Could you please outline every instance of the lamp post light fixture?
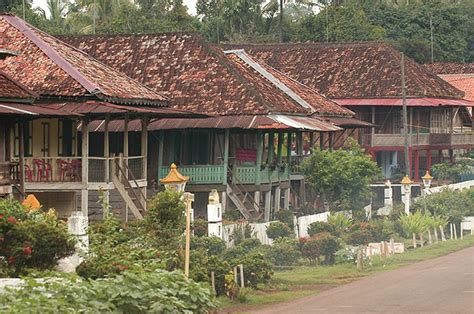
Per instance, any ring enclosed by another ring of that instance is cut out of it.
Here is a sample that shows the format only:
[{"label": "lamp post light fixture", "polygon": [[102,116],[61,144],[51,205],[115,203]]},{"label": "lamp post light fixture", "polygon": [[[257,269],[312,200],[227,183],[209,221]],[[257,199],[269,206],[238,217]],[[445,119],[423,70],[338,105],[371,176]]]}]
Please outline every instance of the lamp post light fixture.
[{"label": "lamp post light fixture", "polygon": [[426,171],[425,175],[422,177],[423,183],[425,189],[429,189],[431,185],[433,177],[430,175],[429,171]]},{"label": "lamp post light fixture", "polygon": [[414,182],[407,176],[409,175],[405,175],[405,176],[400,183],[401,183],[402,201],[404,202],[405,206],[405,212],[408,216],[410,212],[410,206],[411,190],[411,186]]},{"label": "lamp post light fixture", "polygon": [[190,251],[190,238],[191,232],[190,228],[191,222],[191,211],[192,203],[194,200],[194,194],[185,192],[186,183],[189,181],[189,177],[183,175],[177,170],[177,166],[173,163],[170,167],[170,171],[166,177],[160,180],[167,190],[173,190],[178,192],[183,193],[183,199],[185,203],[186,207],[186,230],[185,234],[186,238],[185,251],[185,259],[184,272],[186,277],[189,277]]}]

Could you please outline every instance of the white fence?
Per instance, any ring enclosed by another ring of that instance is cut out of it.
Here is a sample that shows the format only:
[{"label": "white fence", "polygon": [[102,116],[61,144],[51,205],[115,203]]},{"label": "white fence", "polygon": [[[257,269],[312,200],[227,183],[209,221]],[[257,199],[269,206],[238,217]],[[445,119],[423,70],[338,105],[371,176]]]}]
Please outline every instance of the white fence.
[{"label": "white fence", "polygon": [[445,189],[454,190],[460,190],[469,188],[474,187],[474,180],[469,180],[471,181],[466,181],[458,183],[436,187],[431,188],[426,190],[426,193],[429,194],[438,193]]},{"label": "white fence", "polygon": [[308,227],[311,223],[319,221],[323,221],[325,222],[327,221],[330,214],[329,210],[328,212],[321,213],[312,215],[298,217],[297,222],[297,236],[298,238],[305,237],[309,236],[307,231]]}]

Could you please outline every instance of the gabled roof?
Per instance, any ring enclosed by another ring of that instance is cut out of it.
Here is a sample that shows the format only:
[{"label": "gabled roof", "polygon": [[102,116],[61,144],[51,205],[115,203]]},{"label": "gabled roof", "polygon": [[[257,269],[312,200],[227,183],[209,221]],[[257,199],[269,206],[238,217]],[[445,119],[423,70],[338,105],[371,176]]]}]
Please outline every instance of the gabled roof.
[{"label": "gabled roof", "polygon": [[432,72],[436,74],[474,74],[474,63],[461,63],[449,62],[447,63],[437,63],[425,64],[424,66]]},{"label": "gabled roof", "polygon": [[[377,42],[361,42],[357,43],[316,43],[294,44],[260,44],[224,45],[225,50],[239,48],[244,49],[255,58],[264,62],[312,88],[314,88],[327,97],[336,99],[343,98],[367,98],[400,97],[401,93],[401,54],[389,45]],[[408,97],[426,97],[459,98],[463,96],[462,92],[445,82],[410,58],[405,58],[405,68]]]},{"label": "gabled roof", "polygon": [[456,63],[453,62],[449,63],[439,63],[425,64],[426,68],[434,73],[438,74],[438,76],[450,84],[454,86],[465,93],[464,98],[465,99],[470,101],[474,101],[474,63]]},{"label": "gabled roof", "polygon": [[136,81],[96,60],[85,53],[35,28],[14,15],[2,14],[0,18],[0,47],[17,52],[18,56],[0,62],[0,68],[20,82],[42,96],[69,97],[93,96],[103,100],[124,104],[162,104],[167,98],[152,90],[147,88]]},{"label": "gabled roof", "polygon": [[[224,54],[220,48],[206,44],[200,35],[189,33],[162,33],[145,35],[97,35],[66,37],[59,37],[63,40],[90,54],[94,57],[150,87],[157,90],[167,91],[172,105],[176,108],[214,115],[254,115],[275,113],[292,114],[310,114],[314,112],[330,115],[352,115],[352,112],[319,95],[316,91],[292,80],[283,74],[263,64],[258,64],[259,70],[254,67],[254,62],[242,58],[235,52]],[[298,95],[303,101],[297,100],[288,90]]]},{"label": "gabled roof", "polygon": [[0,70],[0,98],[4,101],[8,101],[8,99],[15,101],[24,100],[28,102],[38,97],[38,95],[26,87],[22,84],[16,81],[7,74]]}]

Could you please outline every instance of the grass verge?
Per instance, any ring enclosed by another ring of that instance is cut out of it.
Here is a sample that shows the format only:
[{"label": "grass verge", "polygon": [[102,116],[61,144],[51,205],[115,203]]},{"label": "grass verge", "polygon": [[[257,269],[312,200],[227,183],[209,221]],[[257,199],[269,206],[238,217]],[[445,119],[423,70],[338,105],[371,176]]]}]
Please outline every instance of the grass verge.
[{"label": "grass verge", "polygon": [[271,285],[261,290],[251,290],[240,300],[246,302],[231,301],[225,297],[220,297],[222,313],[245,313],[245,311],[260,306],[297,299],[309,295],[313,295],[330,288],[351,282],[359,278],[364,277],[382,271],[391,270],[416,262],[430,259],[448,254],[474,245],[474,236],[467,236],[462,240],[452,240],[415,249],[411,249],[402,254],[398,254],[388,258],[373,258],[372,265],[362,272],[357,270],[355,265],[351,264],[340,264],[329,266],[297,267],[293,269],[285,271],[276,271],[273,277]]}]

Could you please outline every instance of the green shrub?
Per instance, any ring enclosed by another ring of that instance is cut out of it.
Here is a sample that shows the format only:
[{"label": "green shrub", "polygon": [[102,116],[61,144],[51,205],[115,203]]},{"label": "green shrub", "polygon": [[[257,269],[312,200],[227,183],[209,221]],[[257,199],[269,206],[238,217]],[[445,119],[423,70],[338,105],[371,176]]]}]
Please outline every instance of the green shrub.
[{"label": "green shrub", "polygon": [[456,164],[440,163],[432,165],[431,171],[433,175],[436,180],[450,180],[454,182],[459,182],[462,175],[471,171],[464,163]]},{"label": "green shrub", "polygon": [[251,227],[248,223],[244,223],[239,225],[238,226],[238,227],[234,229],[232,234],[230,238],[233,242],[234,245],[238,245],[244,240],[252,237],[252,233],[253,231]]},{"label": "green shrub", "polygon": [[313,261],[318,260],[323,255],[325,264],[333,264],[335,259],[334,255],[338,250],[340,248],[340,244],[337,238],[327,232],[324,232],[313,235],[311,238],[301,239],[302,245],[302,252],[303,256]]},{"label": "green shrub", "polygon": [[29,268],[35,268],[40,270],[53,268],[59,259],[73,254],[75,250],[76,239],[69,234],[66,224],[62,221],[58,220],[53,210],[50,210],[46,213],[37,208],[33,209],[25,207],[15,200],[11,199],[0,200],[0,258],[7,262],[2,267],[2,273],[14,276],[22,274]]},{"label": "green shrub", "polygon": [[223,253],[226,248],[225,242],[221,239],[217,237],[214,236],[210,237],[205,236],[201,237],[193,237],[191,238],[190,249],[192,250],[196,250],[201,249],[205,250],[208,255],[219,255],[223,254]]},{"label": "green shrub", "polygon": [[196,219],[195,219],[193,223],[193,232],[194,236],[199,237],[207,236],[208,234],[208,221],[204,219],[200,218]]},{"label": "green shrub", "polygon": [[310,237],[311,237],[319,233],[326,232],[327,232],[334,235],[336,234],[336,231],[333,225],[332,225],[327,222],[317,221],[319,222],[314,222],[309,225],[307,231]]},{"label": "green shrub", "polygon": [[243,263],[244,273],[244,279],[247,284],[245,285],[256,289],[259,284],[265,284],[269,282],[273,274],[272,265],[265,257],[263,253],[258,250],[254,250],[247,254],[242,257],[233,260],[231,266],[236,266]]},{"label": "green shrub", "polygon": [[328,224],[332,226],[334,229],[335,233],[331,233],[334,234],[341,234],[348,231],[350,228],[352,224],[352,219],[341,213],[335,213],[337,214],[333,214],[329,215],[328,220]]},{"label": "green shrub", "polygon": [[231,260],[236,259],[246,254],[261,247],[261,244],[259,240],[255,238],[249,238],[244,240],[239,244],[227,249],[224,253],[223,256],[226,260]]},{"label": "green shrub", "polygon": [[272,246],[266,246],[264,251],[266,257],[273,265],[282,266],[291,266],[296,264],[301,257],[301,253],[298,247],[298,242],[296,239],[286,238],[279,238],[274,241]]},{"label": "green shrub", "polygon": [[185,205],[181,198],[181,193],[169,190],[166,190],[155,195],[148,203],[148,212],[146,219],[153,224],[157,225],[161,228],[165,228],[179,233],[183,232],[185,225]]},{"label": "green shrub", "polygon": [[289,228],[293,230],[294,228],[294,215],[292,211],[288,210],[281,210],[275,213],[275,218],[280,221],[288,225]]},{"label": "green shrub", "polygon": [[294,232],[289,228],[287,224],[284,223],[279,221],[274,221],[276,222],[271,222],[267,227],[266,231],[267,235],[270,239],[275,239],[280,238],[287,237],[291,236]]},{"label": "green shrub", "polygon": [[20,289],[9,289],[0,295],[0,312],[18,313],[41,312],[47,313],[52,311],[61,313],[76,312],[99,313],[142,313],[146,312],[161,313],[207,313],[216,307],[216,301],[207,285],[200,284],[188,279],[180,272],[168,272],[161,270],[157,270],[150,272],[143,272],[135,273],[127,271],[120,275],[113,278],[100,280],[79,280],[75,278],[68,277],[42,282],[37,282],[33,280],[27,280],[27,285]]}]

